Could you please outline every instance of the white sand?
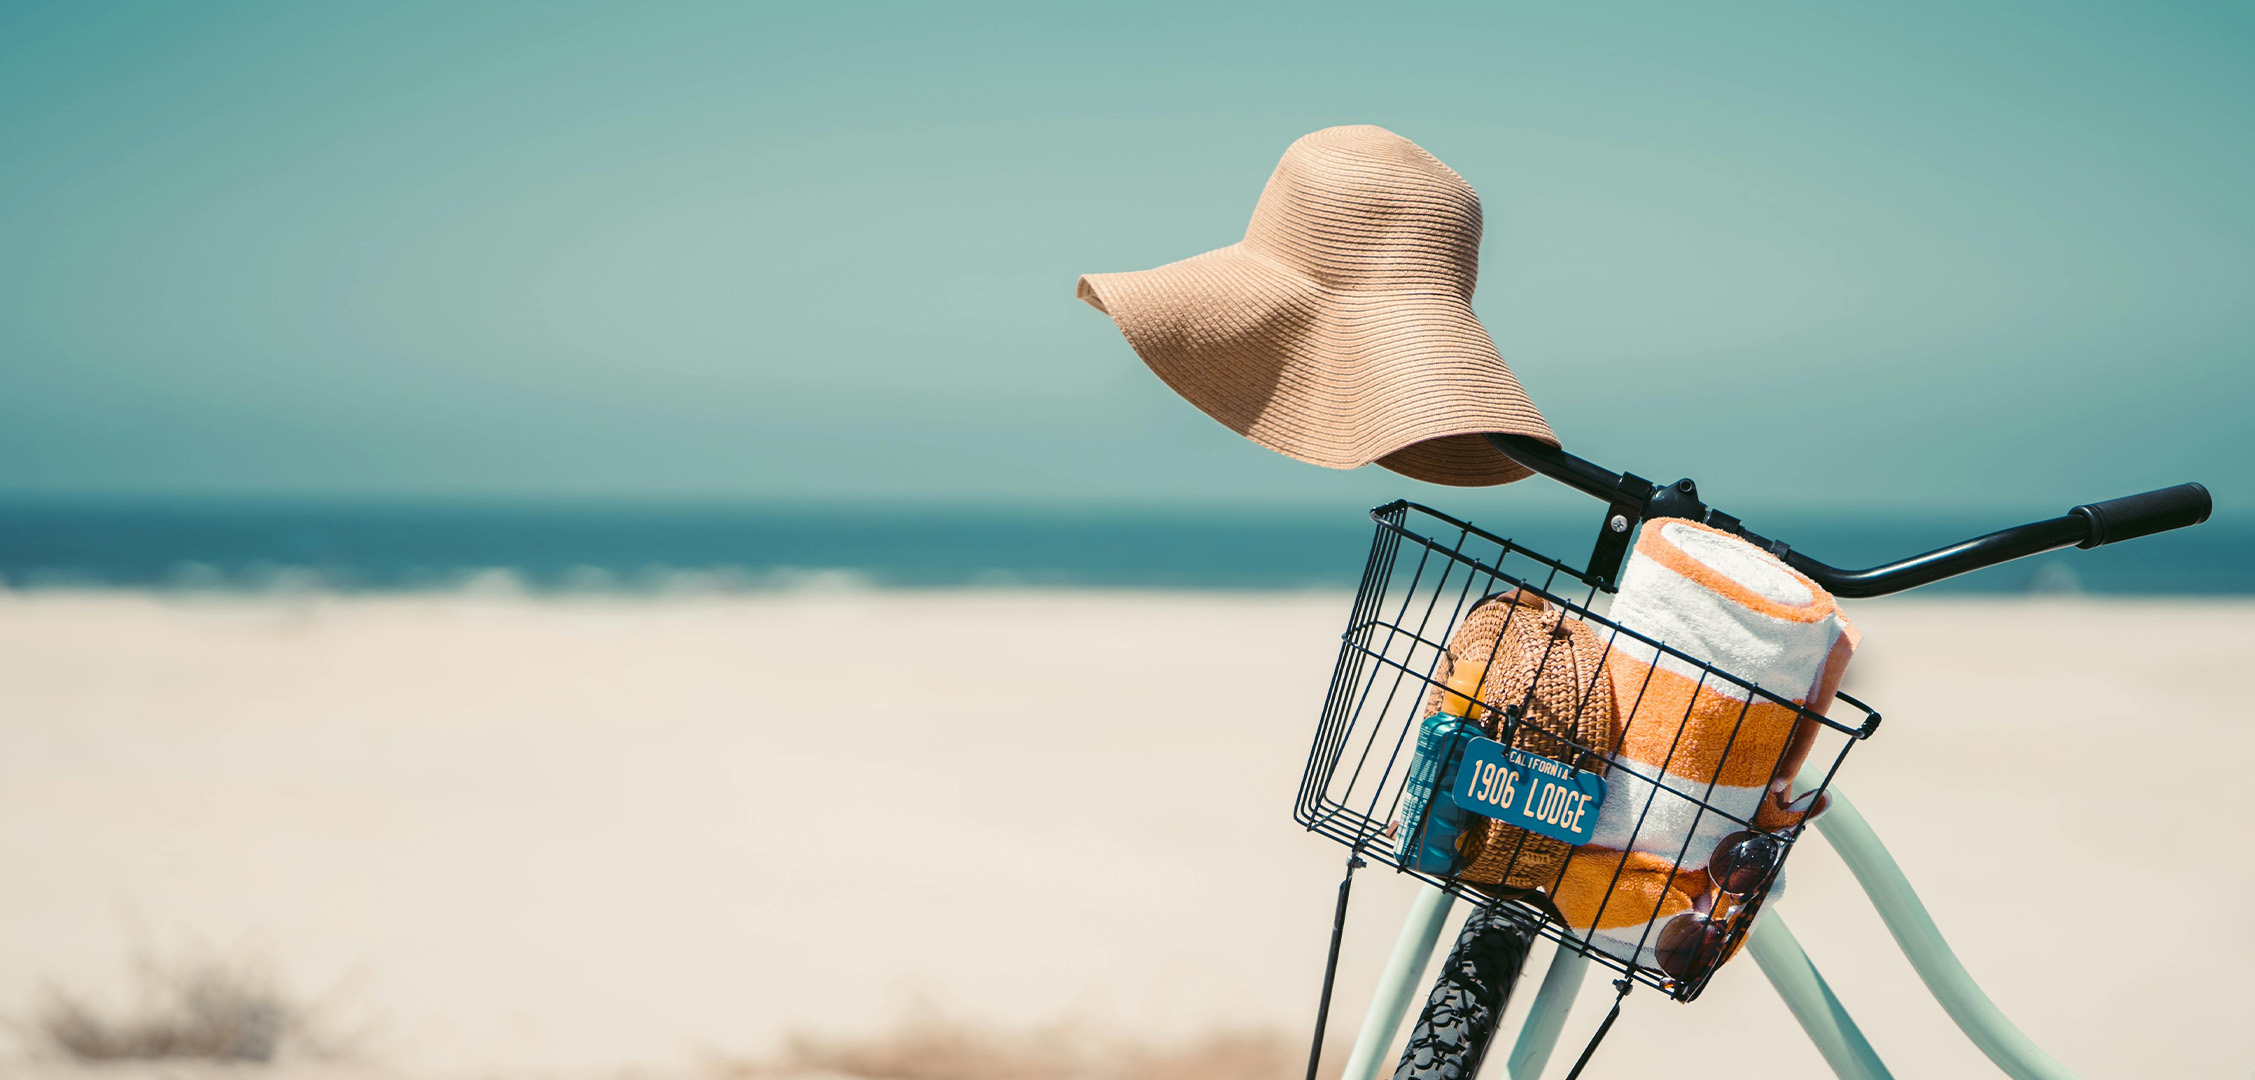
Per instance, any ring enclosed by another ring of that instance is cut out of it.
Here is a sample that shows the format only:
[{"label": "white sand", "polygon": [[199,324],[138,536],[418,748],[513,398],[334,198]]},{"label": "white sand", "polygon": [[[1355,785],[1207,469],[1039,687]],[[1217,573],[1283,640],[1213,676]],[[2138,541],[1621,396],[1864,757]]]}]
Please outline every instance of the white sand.
[{"label": "white sand", "polygon": [[[885,1027],[922,995],[950,1013],[1011,1024],[1080,1015],[1164,1033],[1250,1025],[1306,1031],[1342,850],[1296,830],[1288,810],[1344,615],[1345,597],[986,592],[547,601],[479,596],[180,600],[125,594],[0,595],[0,1013],[24,1016],[43,981],[115,988],[136,940],[262,954],[344,1026],[373,1025],[364,1052],[393,1069],[451,1075],[693,1064],[703,1054],[764,1054],[790,1032]],[[2255,727],[2238,674],[2255,648],[2255,604],[2070,601],[1900,602],[1853,607],[1868,636],[1850,684],[1889,716],[1840,781],[1889,842],[1971,970],[2036,1040],[2086,1076],[2244,1076],[2255,861],[2249,858]],[[1995,1075],[1923,991],[1823,841],[1803,845],[1781,910],[1899,1075]],[[1638,992],[1591,1075],[1821,1075],[1822,1067],[1747,958],[1689,1007]],[[1351,1034],[1410,894],[1403,879],[1368,872],[1359,879],[1334,1030]],[[1611,992],[1593,977],[1550,1074],[1560,1075]]]}]

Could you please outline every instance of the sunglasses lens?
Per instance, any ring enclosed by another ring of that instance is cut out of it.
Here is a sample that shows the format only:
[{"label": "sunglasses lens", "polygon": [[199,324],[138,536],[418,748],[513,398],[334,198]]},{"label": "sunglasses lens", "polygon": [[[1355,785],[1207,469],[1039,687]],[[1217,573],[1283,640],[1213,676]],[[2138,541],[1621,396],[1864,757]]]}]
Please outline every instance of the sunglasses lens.
[{"label": "sunglasses lens", "polygon": [[1723,928],[1703,915],[1688,911],[1672,919],[1660,930],[1655,946],[1656,961],[1663,972],[1678,979],[1689,980],[1710,969],[1720,960],[1726,934]]},{"label": "sunglasses lens", "polygon": [[1782,844],[1774,837],[1764,833],[1739,831],[1724,838],[1714,851],[1708,867],[1710,876],[1717,888],[1729,894],[1743,896],[1761,884],[1782,853]]}]

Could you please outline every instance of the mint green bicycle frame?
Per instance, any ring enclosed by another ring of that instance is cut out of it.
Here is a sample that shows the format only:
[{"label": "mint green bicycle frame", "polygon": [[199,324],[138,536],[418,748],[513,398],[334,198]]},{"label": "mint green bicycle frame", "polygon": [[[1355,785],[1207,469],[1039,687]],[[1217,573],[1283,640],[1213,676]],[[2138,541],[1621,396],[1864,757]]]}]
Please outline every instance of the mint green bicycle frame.
[{"label": "mint green bicycle frame", "polygon": [[[1611,508],[1586,572],[1549,563],[1594,588],[1612,591],[1641,521],[1671,516],[1709,523],[1767,550],[1839,598],[1888,595],[1967,572],[2071,545],[2090,548],[2201,524],[2212,512],[2212,498],[2201,484],[2191,483],[2076,507],[2064,515],[1995,532],[1864,571],[1836,568],[1744,528],[1741,520],[1703,504],[1691,478],[1660,487],[1632,473],[1611,471],[1532,436],[1489,434],[1486,441],[1518,464],[1605,502]],[[1838,787],[1831,787],[1832,808],[1815,822],[1854,874],[1931,994],[1991,1061],[2015,1080],[2072,1080],[2074,1075],[2029,1040],[1999,1011],[1957,960],[1893,859]],[[1747,937],[1747,949],[1837,1075],[1850,1078],[1886,1078],[1889,1072],[1775,911],[1764,911]],[[1453,897],[1431,889],[1420,892],[1385,970],[1342,1080],[1374,1080],[1403,1020],[1444,925]],[[1534,1080],[1547,1062],[1589,964],[1585,956],[1561,951],[1554,959],[1507,1063],[1511,1080]],[[1803,791],[1822,787],[1823,773],[1814,764],[1796,780]],[[1403,500],[1372,511],[1386,529],[1384,514],[1415,506]],[[1474,534],[1474,526],[1420,506],[1416,508]],[[1509,553],[1510,541],[1481,532]],[[1357,836],[1333,836],[1355,846]],[[1396,522],[1394,532],[1415,538]]]},{"label": "mint green bicycle frame", "polygon": [[[1815,824],[1848,866],[1933,997],[1998,1068],[2016,1080],[2075,1080],[2075,1075],[2033,1043],[2002,1014],[1957,959],[1895,861],[1838,786],[1832,786],[1830,807]],[[1835,1074],[1847,1080],[1890,1080],[1892,1075],[1807,956],[1777,911],[1763,912],[1749,935],[1746,948]],[[1348,1061],[1342,1080],[1374,1080],[1400,1027],[1443,928],[1453,897],[1439,889],[1424,889],[1414,903]],[[1589,966],[1587,958],[1562,948],[1555,955],[1506,1063],[1508,1080],[1535,1080],[1546,1066]],[[1822,774],[1804,773],[1798,783],[1803,790],[1821,786]]]}]

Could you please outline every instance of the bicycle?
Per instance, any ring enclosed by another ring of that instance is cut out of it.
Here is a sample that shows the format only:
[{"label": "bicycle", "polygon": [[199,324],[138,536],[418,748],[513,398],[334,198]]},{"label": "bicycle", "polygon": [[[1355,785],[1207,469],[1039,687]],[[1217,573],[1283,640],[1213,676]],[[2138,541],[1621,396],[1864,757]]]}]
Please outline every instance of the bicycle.
[{"label": "bicycle", "polygon": [[[1338,894],[1307,1077],[1316,1080],[1354,873],[1374,860],[1424,881],[1383,973],[1340,1080],[1373,1080],[1403,1021],[1455,900],[1478,903],[1443,966],[1394,1072],[1395,1080],[1473,1080],[1537,936],[1559,944],[1505,1064],[1512,1080],[1534,1080],[1555,1049],[1577,991],[1594,963],[1615,969],[1617,997],[1569,1075],[1578,1077],[1615,1021],[1632,985],[1649,985],[1682,1002],[1696,998],[1720,961],[1743,944],[1837,1076],[1865,1080],[1892,1076],[1776,912],[1755,916],[1797,838],[1813,823],[1842,857],[1934,998],[1998,1069],[2020,1080],[2072,1080],[2074,1075],[2017,1030],[1965,971],[1887,850],[1832,779],[1849,750],[1878,730],[1880,712],[1844,692],[1836,700],[1856,715],[1850,723],[1800,708],[1804,721],[1837,745],[1830,753],[1810,753],[1793,784],[1794,799],[1829,808],[1771,836],[1775,851],[1712,963],[1697,971],[1670,971],[1596,946],[1564,921],[1540,891],[1501,889],[1409,865],[1395,848],[1419,718],[1396,707],[1406,686],[1412,710],[1434,685],[1446,635],[1474,599],[1507,590],[1539,597],[1576,619],[1641,639],[1591,607],[1614,590],[1640,525],[1658,518],[1688,519],[1742,537],[1840,597],[1878,597],[2068,545],[2091,548],[2200,524],[2213,508],[2206,488],[2191,483],[2075,507],[2060,517],[2014,526],[1881,566],[1849,571],[1819,561],[1702,502],[1690,478],[1665,486],[1601,467],[1526,436],[1489,435],[1489,442],[1520,465],[1607,503],[1590,558],[1578,569],[1436,510],[1401,500],[1371,511],[1377,529],[1295,805],[1295,821],[1350,848]],[[1643,642],[1756,694],[1793,706],[1720,668],[1645,637]],[[1675,792],[1715,814],[1695,793]],[[1507,709],[1499,723],[1519,722]]]}]

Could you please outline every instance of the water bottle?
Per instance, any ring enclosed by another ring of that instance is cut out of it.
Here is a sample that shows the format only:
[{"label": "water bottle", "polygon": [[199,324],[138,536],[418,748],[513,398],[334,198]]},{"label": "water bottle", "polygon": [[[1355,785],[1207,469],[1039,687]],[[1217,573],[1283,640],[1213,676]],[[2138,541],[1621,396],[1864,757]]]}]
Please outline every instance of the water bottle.
[{"label": "water bottle", "polygon": [[1485,734],[1476,723],[1447,713],[1437,713],[1423,720],[1406,782],[1399,855],[1404,868],[1451,877],[1461,868],[1460,840],[1476,815],[1459,807],[1449,794],[1456,784],[1459,765],[1471,740]]},{"label": "water bottle", "polygon": [[1405,781],[1403,826],[1398,855],[1404,868],[1451,877],[1461,868],[1460,840],[1477,815],[1458,806],[1450,794],[1457,782],[1457,772],[1469,742],[1486,734],[1476,720],[1488,712],[1476,699],[1481,673],[1474,665],[1451,663],[1438,711],[1421,723],[1413,759]]}]

